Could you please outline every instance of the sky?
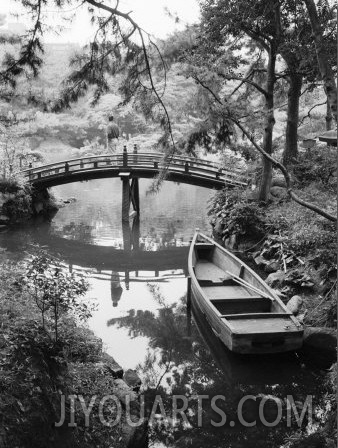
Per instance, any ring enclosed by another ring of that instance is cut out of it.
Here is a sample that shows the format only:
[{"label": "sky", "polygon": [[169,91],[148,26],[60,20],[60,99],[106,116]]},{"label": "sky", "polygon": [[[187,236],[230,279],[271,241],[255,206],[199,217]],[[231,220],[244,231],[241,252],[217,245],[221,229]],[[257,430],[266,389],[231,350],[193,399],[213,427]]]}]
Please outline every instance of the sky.
[{"label": "sky", "polygon": [[[177,29],[182,28],[184,23],[195,23],[198,19],[199,15],[198,0],[120,0],[119,5],[119,9],[123,12],[128,12],[132,11],[131,16],[144,30],[152,34],[154,37],[163,38]],[[48,11],[46,18],[47,23],[54,26],[63,24],[66,28],[59,35],[54,32],[45,33],[44,42],[53,42],[61,43],[74,42],[82,44],[87,43],[94,34],[94,30],[90,27],[89,16],[86,11],[87,7],[83,6],[76,8],[68,8],[67,14],[60,14],[55,7],[51,6],[45,9]],[[1,0],[1,14],[6,14],[6,22],[2,28],[6,28],[9,23],[15,23],[19,22],[29,26],[29,19],[18,1],[12,0]],[[165,11],[165,6],[173,13],[177,13],[182,21],[182,25],[175,24],[172,18],[168,17]],[[62,16],[69,18],[74,16],[72,22],[62,22]],[[106,0],[105,3],[115,7],[116,2],[112,0]],[[19,13],[21,17],[17,18],[10,15],[14,13]],[[77,4],[81,4],[78,0]]]}]

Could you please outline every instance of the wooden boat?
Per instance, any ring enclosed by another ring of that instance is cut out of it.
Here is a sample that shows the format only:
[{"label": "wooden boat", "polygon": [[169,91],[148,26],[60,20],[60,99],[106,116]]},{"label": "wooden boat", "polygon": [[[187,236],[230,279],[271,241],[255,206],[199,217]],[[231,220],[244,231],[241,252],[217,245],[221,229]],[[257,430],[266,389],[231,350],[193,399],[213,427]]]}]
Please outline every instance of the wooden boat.
[{"label": "wooden boat", "polygon": [[247,354],[252,353],[273,353],[290,351],[301,347],[303,336],[303,327],[286,307],[276,294],[257,274],[231,253],[203,234],[196,232],[190,247],[188,263],[189,274],[191,278],[191,286],[194,302],[205,316],[214,332],[229,349],[234,352]]}]

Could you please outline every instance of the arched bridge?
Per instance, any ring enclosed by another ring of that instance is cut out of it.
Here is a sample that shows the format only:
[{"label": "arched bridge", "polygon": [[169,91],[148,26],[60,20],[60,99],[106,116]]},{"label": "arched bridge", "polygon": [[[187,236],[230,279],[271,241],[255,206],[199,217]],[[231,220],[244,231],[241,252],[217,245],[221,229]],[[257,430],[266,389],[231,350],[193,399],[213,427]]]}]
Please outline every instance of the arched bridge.
[{"label": "arched bridge", "polygon": [[[84,157],[32,168],[22,172],[32,185],[43,188],[47,188],[63,184],[99,178],[121,177],[122,179],[129,178],[153,178],[165,166],[162,153],[128,153],[125,149],[123,153]],[[167,168],[167,180],[195,185],[210,188],[220,189],[227,185],[231,187],[246,185],[242,172],[235,169],[225,169],[216,163],[190,157],[180,156],[173,156]]]}]

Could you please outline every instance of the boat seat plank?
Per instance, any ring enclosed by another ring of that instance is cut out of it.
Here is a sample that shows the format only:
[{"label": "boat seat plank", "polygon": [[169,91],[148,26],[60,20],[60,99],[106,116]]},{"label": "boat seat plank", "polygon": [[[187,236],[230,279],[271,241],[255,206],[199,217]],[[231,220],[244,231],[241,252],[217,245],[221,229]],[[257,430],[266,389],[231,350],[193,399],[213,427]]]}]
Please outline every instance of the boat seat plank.
[{"label": "boat seat plank", "polygon": [[298,331],[297,327],[292,321],[288,315],[284,317],[275,318],[270,317],[268,313],[266,318],[256,318],[248,319],[247,317],[243,318],[233,319],[226,319],[229,327],[232,332],[239,334],[257,334],[286,333],[289,331]]},{"label": "boat seat plank", "polygon": [[202,290],[208,299],[213,300],[223,300],[239,298],[240,299],[247,299],[253,297],[252,292],[249,290],[237,284],[233,286],[215,286],[217,285],[209,286],[202,286]]},{"label": "boat seat plank", "polygon": [[260,318],[264,319],[269,318],[283,318],[292,314],[290,313],[245,313],[241,314],[228,314],[219,316],[222,318],[229,319],[244,319],[242,318],[251,319]]},{"label": "boat seat plank", "polygon": [[216,246],[215,245],[211,243],[199,242],[195,244],[195,248],[198,249],[212,249]]},{"label": "boat seat plank", "polygon": [[270,314],[271,310],[271,305],[272,303],[270,299],[263,297],[236,297],[238,298],[233,298],[221,300],[215,300],[211,299],[210,302],[216,309],[220,314],[224,316],[229,315],[251,315],[254,313],[263,313],[266,315]]}]

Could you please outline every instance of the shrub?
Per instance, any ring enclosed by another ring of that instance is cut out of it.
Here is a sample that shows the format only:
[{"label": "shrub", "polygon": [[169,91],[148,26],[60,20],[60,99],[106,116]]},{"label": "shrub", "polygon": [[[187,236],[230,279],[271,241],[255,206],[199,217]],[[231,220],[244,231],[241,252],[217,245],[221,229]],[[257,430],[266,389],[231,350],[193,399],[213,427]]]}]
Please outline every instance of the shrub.
[{"label": "shrub", "polygon": [[327,148],[317,147],[299,155],[298,163],[294,165],[294,174],[301,187],[305,187],[313,182],[320,182],[323,186],[335,188],[336,174],[337,169],[336,164],[336,149],[335,152]]},{"label": "shrub", "polygon": [[238,233],[244,235],[260,235],[264,234],[265,228],[265,220],[261,208],[257,204],[253,203],[245,203],[241,203],[234,204],[229,214],[229,223],[232,228]]},{"label": "shrub", "polygon": [[265,234],[266,220],[262,209],[256,202],[248,202],[243,197],[242,191],[238,190],[229,191],[225,189],[217,193],[210,202],[208,214],[220,217],[230,233],[235,233],[243,235],[258,236]]},{"label": "shrub", "polygon": [[33,212],[32,205],[32,200],[30,192],[28,189],[24,188],[17,191],[15,197],[9,199],[4,203],[2,207],[2,211],[5,215],[9,217],[12,222],[18,222],[27,219],[27,217],[31,217]]},{"label": "shrub", "polygon": [[1,179],[0,180],[0,193],[6,194],[10,194],[17,193],[20,189],[21,188],[17,181],[15,179],[9,178],[11,179],[3,178]]}]

